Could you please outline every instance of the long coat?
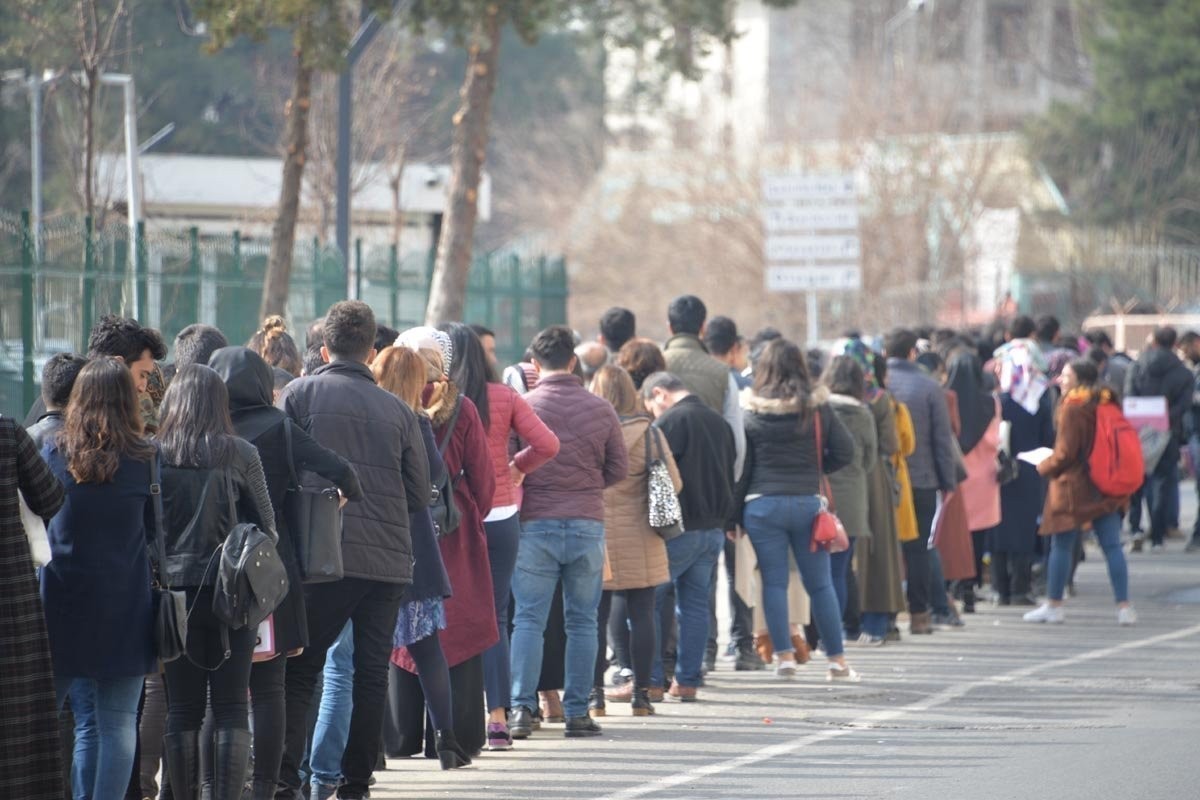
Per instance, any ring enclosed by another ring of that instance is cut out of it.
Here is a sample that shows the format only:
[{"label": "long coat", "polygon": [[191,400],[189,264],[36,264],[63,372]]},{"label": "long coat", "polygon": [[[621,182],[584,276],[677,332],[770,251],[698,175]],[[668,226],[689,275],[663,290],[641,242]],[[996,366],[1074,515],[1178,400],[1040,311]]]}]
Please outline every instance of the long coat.
[{"label": "long coat", "polygon": [[[1026,555],[1038,552],[1039,546],[1037,532],[1044,499],[1043,481],[1035,466],[1019,460],[1019,470],[1017,479],[1001,487],[1001,521],[991,532],[988,545],[991,551]],[[1002,419],[1011,423],[1010,440],[1010,451],[1013,455],[1043,447],[1053,447],[1055,438],[1053,426],[1052,399],[1049,391],[1041,396],[1037,413],[1032,415],[1006,393],[1001,396]]]},{"label": "long coat", "polygon": [[[439,635],[448,665],[453,667],[485,651],[499,640],[490,565],[483,519],[491,509],[495,487],[495,475],[484,427],[473,402],[461,396],[462,407],[444,454],[445,467],[451,476],[458,476],[454,490],[454,501],[461,515],[460,526],[438,542],[453,593],[445,602],[447,626]],[[453,403],[448,401],[432,421],[440,447],[444,443]],[[411,673],[418,670],[407,648],[397,648],[392,653],[392,662]]]},{"label": "long coat", "polygon": [[875,422],[879,457],[867,477],[868,513],[871,536],[869,541],[859,542],[855,549],[854,564],[862,612],[897,613],[906,608],[903,587],[903,560],[897,533],[893,470],[893,458],[899,447],[895,418],[890,397],[883,391],[867,403]]},{"label": "long coat", "polygon": [[[621,428],[628,453],[629,469],[628,476],[617,484],[605,490],[605,543],[613,578],[604,583],[604,589],[612,591],[650,587],[665,583],[670,579],[668,557],[664,540],[648,523],[648,476],[646,460],[646,443],[651,431],[657,440],[677,495],[684,487],[665,435],[660,431],[652,428],[649,417],[637,416],[621,420]],[[655,442],[651,440],[651,458],[657,457]]]},{"label": "long coat", "polygon": [[907,457],[915,451],[916,445],[915,431],[907,407],[893,398],[892,402],[898,446],[896,451],[892,456],[892,461],[899,492],[896,508],[896,520],[898,540],[904,542],[915,540],[920,537],[907,461]]},{"label": "long coat", "polygon": [[877,459],[878,446],[875,420],[871,412],[863,403],[843,395],[831,394],[829,403],[854,440],[854,458],[848,465],[828,475],[837,515],[851,538],[860,539],[870,538],[872,532],[869,524],[867,478]]},{"label": "long coat", "polygon": [[[1092,483],[1088,474],[1087,459],[1093,444],[1096,421],[1097,392],[1085,389],[1076,389],[1063,399],[1059,409],[1054,453],[1037,466],[1039,474],[1050,479],[1039,534],[1048,535],[1089,527],[1091,522],[1101,516],[1121,510],[1128,505],[1128,497],[1104,496]],[[1103,402],[1112,402],[1111,396],[1107,392]]]},{"label": "long coat", "polygon": [[[948,498],[944,497],[942,507],[935,530],[935,546],[941,559],[945,580],[960,580],[975,577],[975,561],[973,545],[968,523],[967,510],[961,488],[955,490]],[[958,448],[957,437],[961,429],[961,419],[958,409],[957,394],[947,389],[946,397],[952,430],[955,436],[954,448]]]},{"label": "long coat", "polygon": [[63,792],[58,719],[48,638],[33,562],[19,512],[18,488],[32,512],[46,519],[54,516],[64,503],[64,488],[40,457],[27,433],[10,418],[0,418],[0,677],[0,750],[7,764],[0,772],[0,797],[28,800],[61,800]]},{"label": "long coat", "polygon": [[973,531],[983,531],[996,526],[1001,521],[1000,487],[997,477],[997,461],[999,449],[999,428],[1001,413],[998,399],[995,413],[979,442],[963,457],[969,478],[959,486],[966,508],[969,528]]}]

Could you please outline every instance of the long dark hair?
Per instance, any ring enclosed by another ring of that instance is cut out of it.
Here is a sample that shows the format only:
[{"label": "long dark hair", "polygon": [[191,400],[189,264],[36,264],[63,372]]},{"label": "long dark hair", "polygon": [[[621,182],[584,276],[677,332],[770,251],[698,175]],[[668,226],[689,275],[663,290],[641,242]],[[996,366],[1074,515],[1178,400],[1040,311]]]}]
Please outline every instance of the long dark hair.
[{"label": "long dark hair", "polygon": [[452,343],[453,355],[450,377],[462,394],[472,400],[476,407],[485,429],[490,427],[490,409],[488,401],[488,383],[498,383],[499,379],[489,361],[478,336],[468,325],[460,322],[452,322],[441,325],[439,329],[449,335]]},{"label": "long dark hair", "polygon": [[847,396],[859,401],[864,401],[866,390],[865,377],[862,367],[853,357],[845,355],[839,355],[832,360],[822,375],[821,381],[832,393]]},{"label": "long dark hair", "polygon": [[149,460],[154,451],[153,445],[143,438],[144,429],[132,373],[126,365],[112,357],[98,357],[84,366],[76,379],[67,408],[65,425],[58,441],[66,456],[68,469],[78,483],[105,483],[111,481],[119,468],[121,455],[126,455],[138,460]]},{"label": "long dark hair", "polygon": [[761,398],[785,400],[792,399],[797,400],[802,425],[808,417],[812,386],[809,369],[803,352],[795,343],[783,338],[769,341],[755,365],[753,392]]},{"label": "long dark hair", "polygon": [[232,459],[235,437],[229,409],[228,391],[217,372],[207,366],[190,364],[179,371],[165,394],[161,408],[161,419],[157,437],[167,463],[181,467],[203,469],[228,466]]}]

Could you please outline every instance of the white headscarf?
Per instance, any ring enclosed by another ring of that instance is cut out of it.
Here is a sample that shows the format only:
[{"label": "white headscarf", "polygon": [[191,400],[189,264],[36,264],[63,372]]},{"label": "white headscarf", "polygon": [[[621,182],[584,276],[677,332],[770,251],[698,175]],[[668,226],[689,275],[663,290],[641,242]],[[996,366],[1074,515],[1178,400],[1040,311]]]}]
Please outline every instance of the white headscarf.
[{"label": "white headscarf", "polygon": [[394,344],[397,347],[405,347],[413,350],[430,349],[439,351],[442,356],[444,374],[449,377],[453,355],[453,347],[452,342],[448,334],[427,326],[421,326],[406,330],[399,335]]}]

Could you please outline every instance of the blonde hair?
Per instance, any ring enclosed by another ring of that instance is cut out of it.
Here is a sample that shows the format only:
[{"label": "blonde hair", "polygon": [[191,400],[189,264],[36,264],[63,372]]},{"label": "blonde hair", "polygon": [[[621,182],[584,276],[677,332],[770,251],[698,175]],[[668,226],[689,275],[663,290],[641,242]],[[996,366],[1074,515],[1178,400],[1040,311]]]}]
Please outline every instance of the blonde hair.
[{"label": "blonde hair", "polygon": [[427,361],[415,351],[404,347],[387,347],[379,353],[370,368],[379,386],[397,396],[411,408],[421,413],[423,391],[428,381],[429,369]]},{"label": "blonde hair", "polygon": [[611,403],[620,416],[632,416],[644,411],[639,402],[637,390],[629,373],[622,367],[610,364],[602,366],[594,375],[591,385],[591,392]]},{"label": "blonde hair", "polygon": [[278,315],[271,315],[264,320],[262,326],[251,338],[246,346],[262,357],[269,366],[278,367],[298,377],[303,369],[303,361],[295,341],[288,332],[287,324],[283,317]]}]

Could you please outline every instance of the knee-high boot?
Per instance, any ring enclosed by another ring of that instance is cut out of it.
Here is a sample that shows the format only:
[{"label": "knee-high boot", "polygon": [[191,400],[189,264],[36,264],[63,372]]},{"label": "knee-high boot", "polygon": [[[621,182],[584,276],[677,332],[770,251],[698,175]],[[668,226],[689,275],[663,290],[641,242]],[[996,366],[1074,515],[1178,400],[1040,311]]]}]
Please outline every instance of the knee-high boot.
[{"label": "knee-high boot", "polygon": [[246,782],[251,744],[251,735],[250,730],[218,728],[215,733],[213,751],[213,771],[212,794],[213,800],[241,800]]},{"label": "knee-high boot", "polygon": [[166,785],[160,798],[172,797],[176,800],[196,800],[198,793],[198,730],[179,733],[168,733],[163,738],[163,756],[170,789],[170,795],[166,794]]}]

